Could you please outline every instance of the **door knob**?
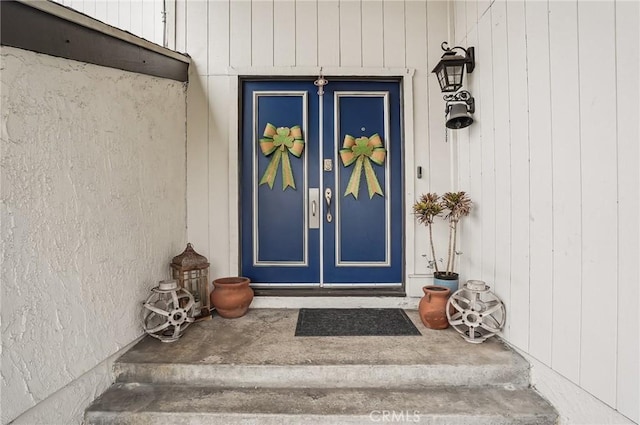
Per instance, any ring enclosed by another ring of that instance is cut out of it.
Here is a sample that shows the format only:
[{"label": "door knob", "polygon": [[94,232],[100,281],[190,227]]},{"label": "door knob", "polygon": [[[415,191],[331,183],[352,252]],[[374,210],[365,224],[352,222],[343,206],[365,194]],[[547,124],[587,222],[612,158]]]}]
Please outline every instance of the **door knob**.
[{"label": "door knob", "polygon": [[330,188],[326,188],[325,191],[325,197],[327,205],[327,212],[326,216],[327,222],[331,222],[333,217],[332,216],[330,207],[331,207],[332,192]]}]

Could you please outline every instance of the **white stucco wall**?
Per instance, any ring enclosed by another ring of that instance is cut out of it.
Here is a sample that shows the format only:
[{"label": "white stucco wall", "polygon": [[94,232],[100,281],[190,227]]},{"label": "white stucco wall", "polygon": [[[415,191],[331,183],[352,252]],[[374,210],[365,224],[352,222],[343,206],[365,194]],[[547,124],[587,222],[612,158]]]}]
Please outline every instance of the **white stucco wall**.
[{"label": "white stucco wall", "polygon": [[109,367],[95,367],[141,335],[140,319],[141,303],[154,283],[168,276],[168,261],[183,249],[186,241],[185,165],[186,93],[182,83],[53,57],[4,46],[0,49],[2,62],[1,122],[2,154],[1,158],[2,340],[1,422],[7,423],[63,388],[73,387],[68,396],[56,397],[55,409],[67,417],[55,416],[59,423],[79,423],[86,404],[96,393],[96,382],[103,382]]}]

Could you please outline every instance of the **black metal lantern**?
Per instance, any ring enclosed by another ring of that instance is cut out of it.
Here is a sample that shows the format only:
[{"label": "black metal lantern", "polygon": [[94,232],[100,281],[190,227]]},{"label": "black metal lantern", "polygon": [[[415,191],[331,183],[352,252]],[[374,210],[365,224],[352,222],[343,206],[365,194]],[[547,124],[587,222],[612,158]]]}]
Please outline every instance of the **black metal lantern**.
[{"label": "black metal lantern", "polygon": [[[447,42],[443,42],[440,47],[446,52],[442,55],[441,59],[432,72],[436,74],[442,92],[454,92],[462,88],[465,65],[468,73],[473,72],[475,65],[475,60],[474,47],[470,47],[466,49],[458,46],[449,49]],[[459,55],[454,52],[456,49],[464,52],[464,56]]]}]

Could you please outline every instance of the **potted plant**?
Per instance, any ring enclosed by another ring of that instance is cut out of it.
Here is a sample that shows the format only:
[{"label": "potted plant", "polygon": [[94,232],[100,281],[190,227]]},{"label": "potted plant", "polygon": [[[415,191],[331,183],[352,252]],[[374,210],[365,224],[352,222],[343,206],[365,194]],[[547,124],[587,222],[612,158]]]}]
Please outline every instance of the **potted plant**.
[{"label": "potted plant", "polygon": [[429,263],[429,265],[435,267],[435,271],[439,272],[433,240],[432,228],[434,220],[436,217],[440,216],[444,209],[440,201],[440,197],[435,193],[428,193],[421,195],[420,199],[413,205],[413,212],[419,223],[427,226],[429,233],[429,237],[432,259]]},{"label": "potted plant", "polygon": [[[459,276],[455,269],[455,258],[457,254],[456,248],[457,242],[457,227],[460,219],[465,216],[468,216],[471,210],[472,202],[464,190],[459,192],[448,192],[440,197],[435,193],[429,193],[422,195],[418,201],[413,205],[413,211],[418,219],[419,223],[427,225],[429,232],[429,236],[432,259],[429,263],[435,268],[434,277],[434,284],[447,287],[451,290],[451,294],[458,289],[458,282]],[[449,240],[447,254],[446,269],[442,272],[438,267],[438,263],[433,242],[432,227],[435,218],[444,214],[444,219],[449,223]]]}]

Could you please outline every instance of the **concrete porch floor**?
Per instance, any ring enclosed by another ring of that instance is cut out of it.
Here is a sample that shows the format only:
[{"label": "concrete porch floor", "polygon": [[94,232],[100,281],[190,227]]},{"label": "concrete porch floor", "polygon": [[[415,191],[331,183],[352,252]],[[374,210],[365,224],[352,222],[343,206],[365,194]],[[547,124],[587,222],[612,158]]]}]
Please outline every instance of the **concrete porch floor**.
[{"label": "concrete porch floor", "polygon": [[[324,370],[335,368],[345,370],[341,365],[356,365],[366,368],[370,365],[390,371],[395,366],[412,366],[426,372],[433,368],[442,376],[442,367],[449,368],[445,384],[459,380],[471,382],[468,377],[480,366],[486,379],[488,371],[495,373],[496,383],[504,382],[519,385],[528,382],[528,363],[505,346],[499,339],[493,338],[482,344],[471,344],[464,341],[452,328],[445,330],[430,330],[423,325],[416,310],[405,310],[423,336],[298,337],[294,336],[298,314],[298,309],[251,309],[244,317],[236,319],[226,319],[216,316],[212,319],[191,325],[179,341],[172,343],[163,343],[155,339],[147,337],[119,359],[117,366],[137,364],[151,366],[155,364],[198,365],[200,377],[204,365],[216,366],[223,365],[234,368],[242,366],[282,366],[290,376],[301,366],[315,366]],[[343,375],[339,375],[339,381],[334,384],[354,384]],[[433,376],[432,385],[439,385],[438,376]],[[403,378],[403,387],[408,384]],[[323,384],[327,383],[324,375]]]},{"label": "concrete porch floor", "polygon": [[317,424],[363,424],[376,422],[378,412],[391,411],[405,415],[419,411],[419,416],[405,421],[434,424],[511,424],[526,425],[555,423],[557,416],[553,408],[529,387],[529,364],[496,338],[479,345],[466,343],[453,329],[437,331],[424,328],[416,310],[405,310],[422,334],[418,336],[294,337],[298,309],[251,309],[244,318],[224,319],[218,317],[192,325],[178,342],[164,343],[150,337],[145,338],[117,361],[115,367],[117,383],[97,400],[87,411],[87,423],[104,425],[149,423],[160,424],[294,424],[310,422]]}]

